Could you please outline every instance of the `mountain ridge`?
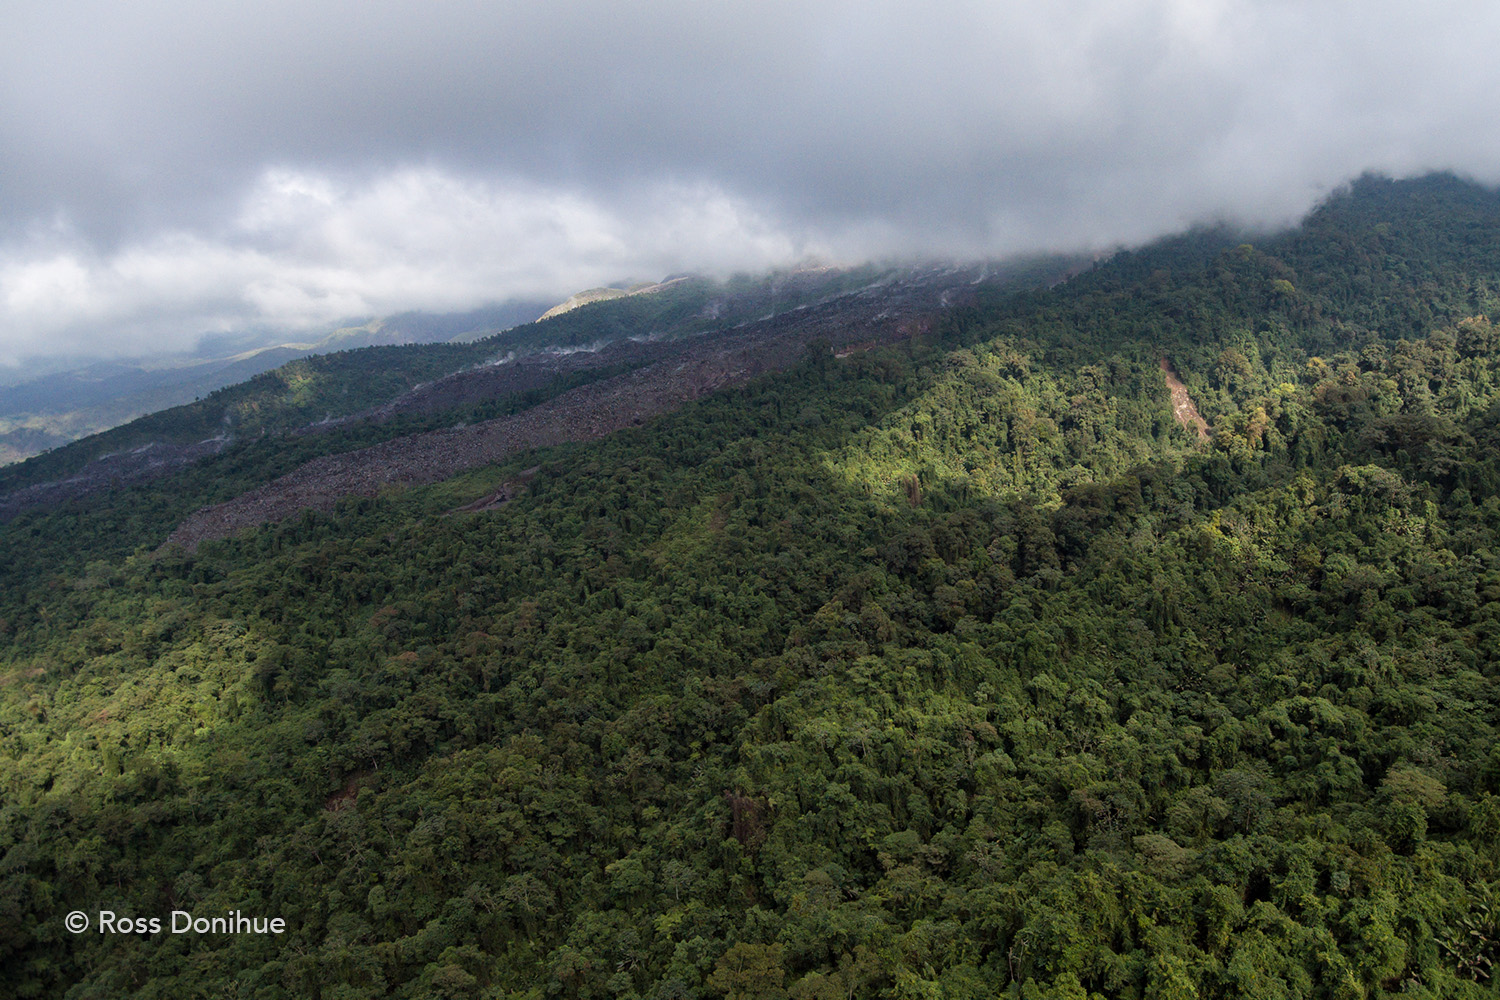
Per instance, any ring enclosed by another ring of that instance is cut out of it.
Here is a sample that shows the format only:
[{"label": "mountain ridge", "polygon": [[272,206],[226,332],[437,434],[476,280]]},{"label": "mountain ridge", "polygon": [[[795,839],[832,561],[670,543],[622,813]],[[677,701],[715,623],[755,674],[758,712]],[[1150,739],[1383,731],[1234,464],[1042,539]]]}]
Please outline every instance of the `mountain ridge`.
[{"label": "mountain ridge", "polygon": [[[636,315],[611,319],[611,310],[585,309],[468,344],[405,349],[373,355],[333,355],[315,363],[305,359],[175,410],[162,412],[74,444],[61,453],[0,473],[0,518],[7,518],[30,506],[107,487],[110,482],[161,475],[222,448],[246,434],[303,433],[360,423],[380,423],[395,413],[413,413],[418,395],[433,396],[435,386],[447,387],[448,403],[425,407],[434,420],[444,405],[453,406],[456,382],[491,386],[468,394],[469,405],[483,407],[495,390],[502,395],[519,385],[534,392],[580,368],[590,368],[606,344],[616,346],[601,357],[615,365],[641,364],[663,350],[652,342],[699,336],[737,320],[733,330],[776,323],[776,313],[758,314],[779,297],[792,313],[815,310],[802,318],[816,325],[816,310],[841,299],[876,296],[891,300],[887,312],[909,310],[902,297],[922,293],[923,284],[959,274],[956,295],[967,295],[974,273],[989,274],[994,281],[1036,281],[1073,266],[1066,257],[1007,266],[988,264],[965,270],[948,265],[893,269],[809,269],[767,276],[764,289],[742,280],[740,291],[687,276],[647,287],[659,304]],[[379,378],[352,397],[338,370],[363,364],[380,364]],[[856,322],[879,324],[883,319],[867,308]],[[594,330],[601,339],[586,342],[579,330]],[[333,376],[333,390],[316,388],[330,380],[319,368]],[[524,371],[533,377],[516,380],[508,376]],[[670,299],[673,293],[687,294],[681,304]],[[934,301],[927,308],[940,309],[952,305]],[[884,283],[867,281],[871,275],[883,275]],[[119,455],[143,456],[132,464]],[[328,410],[316,417],[318,405]]]}]

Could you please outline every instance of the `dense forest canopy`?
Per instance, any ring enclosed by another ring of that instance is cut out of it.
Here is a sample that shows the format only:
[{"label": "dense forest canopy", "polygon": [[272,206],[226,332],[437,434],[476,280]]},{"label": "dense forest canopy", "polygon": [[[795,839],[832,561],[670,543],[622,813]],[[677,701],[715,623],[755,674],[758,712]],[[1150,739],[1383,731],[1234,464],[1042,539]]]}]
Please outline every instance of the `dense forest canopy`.
[{"label": "dense forest canopy", "polygon": [[[0,525],[6,557],[0,612],[0,992],[18,997],[969,998],[1493,997],[1500,919],[1500,196],[1446,175],[1413,181],[1361,178],[1288,233],[1251,240],[1214,229],[1121,254],[1052,289],[991,295],[908,343],[838,356],[815,348],[798,364],[608,439],[529,453],[442,483],[357,500],[186,552],[159,546],[186,512],[286,470],[295,440],[266,435],[177,474]],[[282,935],[70,934],[63,917],[71,911],[283,917]],[[1162,363],[1177,372],[1209,428],[1208,441],[1175,419]],[[526,488],[494,510],[458,510],[524,474]]]}]

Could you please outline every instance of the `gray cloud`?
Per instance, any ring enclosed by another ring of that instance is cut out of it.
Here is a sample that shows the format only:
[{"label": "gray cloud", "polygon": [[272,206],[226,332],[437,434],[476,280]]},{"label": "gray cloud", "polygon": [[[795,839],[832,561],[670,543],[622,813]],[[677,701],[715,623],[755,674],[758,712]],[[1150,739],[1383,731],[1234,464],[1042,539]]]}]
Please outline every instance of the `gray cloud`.
[{"label": "gray cloud", "polygon": [[895,252],[995,253],[1130,243],[1210,217],[1290,222],[1332,186],[1368,168],[1400,174],[1447,167],[1488,180],[1500,177],[1500,134],[1494,131],[1500,10],[1492,5],[1204,0],[1076,0],[1058,3],[610,3],[350,2],[230,4],[161,0],[132,3],[13,4],[0,27],[0,357],[34,353],[52,340],[105,351],[243,322],[312,322],[339,309],[458,308],[515,294],[562,294],[600,278],[694,267],[752,267],[811,251],[849,256]]},{"label": "gray cloud", "polygon": [[661,276],[686,258],[713,272],[766,268],[812,253],[828,255],[832,247],[795,242],[746,203],[707,185],[656,184],[619,206],[574,191],[458,178],[434,169],[397,170],[371,180],[343,183],[318,173],[279,169],[268,171],[247,195],[232,220],[207,236],[178,228],[99,252],[64,234],[0,254],[0,312],[21,335],[0,343],[0,359],[14,363],[43,344],[50,354],[135,354],[190,346],[198,334],[266,323],[302,329],[352,317],[421,308],[457,311],[504,297],[561,297],[559,290],[602,284],[628,275]]}]

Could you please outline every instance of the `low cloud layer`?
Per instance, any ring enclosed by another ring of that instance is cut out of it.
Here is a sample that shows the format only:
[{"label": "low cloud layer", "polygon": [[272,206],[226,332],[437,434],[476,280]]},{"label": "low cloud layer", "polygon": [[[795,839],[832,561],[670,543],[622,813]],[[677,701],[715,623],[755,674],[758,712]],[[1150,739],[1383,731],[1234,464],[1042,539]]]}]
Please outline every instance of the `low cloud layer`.
[{"label": "low cloud layer", "polygon": [[820,249],[795,241],[744,203],[706,185],[658,184],[636,192],[628,205],[609,204],[582,192],[459,178],[433,169],[397,171],[353,184],[315,173],[278,169],[264,173],[226,224],[205,232],[174,228],[98,252],[80,235],[64,231],[36,236],[0,257],[0,311],[22,336],[2,343],[15,359],[27,354],[143,353],[191,346],[199,334],[265,323],[295,330],[408,309],[459,310],[508,298],[542,299],[632,276],[656,279],[686,259],[711,272],[765,269]]},{"label": "low cloud layer", "polygon": [[1500,12],[1494,5],[1202,0],[1078,0],[1056,4],[779,3],[728,5],[668,0],[646,7],[587,1],[497,4],[451,0],[218,5],[159,0],[141,3],[20,3],[0,24],[0,191],[0,359],[65,351],[108,355],[189,342],[202,331],[259,323],[302,325],[407,308],[458,309],[520,295],[552,297],[618,277],[767,266],[812,253],[846,258],[893,253],[989,254],[1131,243],[1210,218],[1290,223],[1334,186],[1367,169],[1403,175],[1437,168],[1500,179],[1500,134],[1493,130]]}]

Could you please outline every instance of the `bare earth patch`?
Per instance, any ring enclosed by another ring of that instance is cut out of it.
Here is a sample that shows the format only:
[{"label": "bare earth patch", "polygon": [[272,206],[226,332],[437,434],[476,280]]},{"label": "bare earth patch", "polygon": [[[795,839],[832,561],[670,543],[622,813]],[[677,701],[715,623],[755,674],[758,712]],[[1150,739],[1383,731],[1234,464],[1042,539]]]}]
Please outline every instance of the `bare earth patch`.
[{"label": "bare earth patch", "polygon": [[1166,357],[1162,357],[1159,362],[1171,394],[1174,415],[1180,424],[1189,429],[1196,428],[1200,441],[1207,441],[1210,437],[1209,426],[1199,412],[1186,387]]}]

